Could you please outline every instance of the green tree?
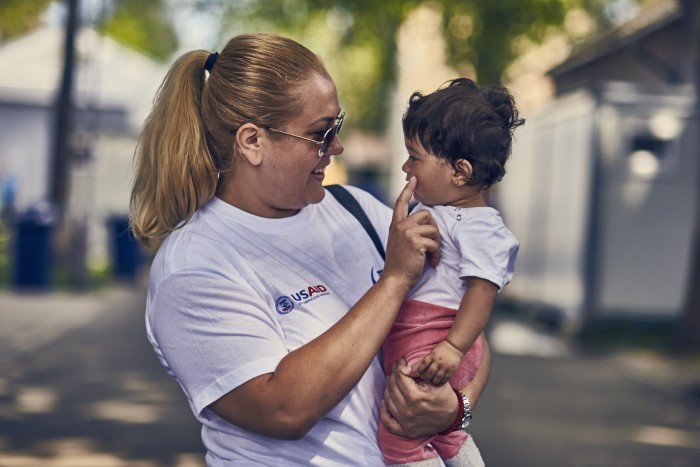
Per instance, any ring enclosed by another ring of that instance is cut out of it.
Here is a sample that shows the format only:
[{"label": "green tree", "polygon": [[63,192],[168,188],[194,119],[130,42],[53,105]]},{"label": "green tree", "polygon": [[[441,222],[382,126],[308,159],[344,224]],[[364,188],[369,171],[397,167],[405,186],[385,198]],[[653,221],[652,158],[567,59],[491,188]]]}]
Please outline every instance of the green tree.
[{"label": "green tree", "polygon": [[[167,14],[167,6],[164,0],[105,0],[106,15],[98,21],[98,29],[122,43],[161,61],[169,60],[178,46],[177,36]],[[7,39],[35,29],[41,24],[41,15],[54,0],[0,0],[0,42]]]},{"label": "green tree", "polygon": [[178,44],[176,33],[166,14],[166,6],[163,0],[150,0],[146,1],[134,0],[113,0],[113,8],[99,27],[100,30],[122,43],[146,54],[156,59],[163,61],[170,59]]},{"label": "green tree", "polygon": [[0,42],[33,29],[40,24],[40,15],[52,1],[50,0],[0,0]]},{"label": "green tree", "polygon": [[[229,5],[225,30],[229,36],[231,31],[274,30],[291,36],[323,55],[334,76],[339,77],[338,83],[347,109],[359,118],[355,120],[363,129],[378,132],[384,130],[386,122],[385,116],[390,100],[390,92],[396,80],[396,34],[409,13],[426,1],[418,0],[287,0],[269,1],[259,0],[246,2],[233,2]],[[443,34],[449,60],[458,70],[467,64],[475,70],[481,83],[499,83],[503,71],[517,56],[512,44],[514,39],[526,37],[532,42],[539,43],[554,29],[561,30],[568,11],[575,8],[584,10],[600,24],[604,22],[603,9],[611,0],[436,0],[429,2],[442,12]]]},{"label": "green tree", "polygon": [[[209,0],[107,0],[107,13],[99,26],[100,30],[123,43],[160,60],[169,60],[177,47],[177,36],[166,9],[208,10],[217,15],[224,11],[221,22],[222,40],[236,33],[255,30],[275,31],[295,38],[323,55],[338,83],[347,109],[359,118],[353,119],[362,129],[377,132],[385,130],[387,109],[391,102],[391,92],[396,80],[396,34],[410,12],[427,1],[421,0],[254,0],[239,1]],[[502,71],[518,56],[513,44],[514,39],[526,38],[535,43],[542,41],[551,30],[561,30],[568,11],[578,8],[587,12],[600,23],[604,23],[603,10],[612,0],[432,0],[433,4],[442,12],[443,33],[448,58],[457,69],[467,66],[475,70],[480,83],[500,82]],[[30,29],[50,0],[0,0],[0,39]]]}]

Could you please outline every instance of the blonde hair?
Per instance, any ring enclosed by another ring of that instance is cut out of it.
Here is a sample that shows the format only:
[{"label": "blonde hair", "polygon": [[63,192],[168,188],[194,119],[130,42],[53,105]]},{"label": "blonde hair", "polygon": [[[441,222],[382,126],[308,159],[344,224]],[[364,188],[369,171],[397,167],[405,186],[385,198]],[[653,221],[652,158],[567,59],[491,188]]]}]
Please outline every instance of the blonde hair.
[{"label": "blonde hair", "polygon": [[134,165],[135,172],[130,201],[130,224],[135,236],[145,247],[156,248],[168,233],[186,224],[198,210],[215,195],[220,177],[233,168],[235,149],[235,136],[230,133],[248,122],[270,127],[283,127],[299,107],[302,95],[294,92],[309,78],[316,73],[328,75],[319,57],[302,45],[290,39],[271,34],[258,33],[237,36],[231,39],[219,55],[207,80],[203,69],[210,52],[201,50],[185,53],[172,65],[158,91],[152,109],[143,126],[135,154]]}]

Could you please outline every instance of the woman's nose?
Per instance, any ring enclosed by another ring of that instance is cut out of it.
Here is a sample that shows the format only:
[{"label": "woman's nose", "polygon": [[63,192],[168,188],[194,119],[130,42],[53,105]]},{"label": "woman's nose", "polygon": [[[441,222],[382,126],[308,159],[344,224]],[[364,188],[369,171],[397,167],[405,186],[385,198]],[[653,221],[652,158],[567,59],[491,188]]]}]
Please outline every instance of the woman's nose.
[{"label": "woman's nose", "polygon": [[344,145],[343,145],[339,135],[336,135],[333,140],[327,152],[326,156],[338,156],[343,153],[344,149]]}]

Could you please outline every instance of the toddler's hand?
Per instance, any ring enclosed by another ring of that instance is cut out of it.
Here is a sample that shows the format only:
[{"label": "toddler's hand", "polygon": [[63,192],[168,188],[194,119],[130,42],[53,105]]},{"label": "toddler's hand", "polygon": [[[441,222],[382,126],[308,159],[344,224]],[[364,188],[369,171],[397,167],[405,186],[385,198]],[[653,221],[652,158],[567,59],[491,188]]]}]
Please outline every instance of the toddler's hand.
[{"label": "toddler's hand", "polygon": [[413,369],[419,376],[423,380],[437,386],[445,384],[449,380],[456,370],[464,354],[458,349],[445,340],[436,345],[430,353],[419,364],[415,365]]}]

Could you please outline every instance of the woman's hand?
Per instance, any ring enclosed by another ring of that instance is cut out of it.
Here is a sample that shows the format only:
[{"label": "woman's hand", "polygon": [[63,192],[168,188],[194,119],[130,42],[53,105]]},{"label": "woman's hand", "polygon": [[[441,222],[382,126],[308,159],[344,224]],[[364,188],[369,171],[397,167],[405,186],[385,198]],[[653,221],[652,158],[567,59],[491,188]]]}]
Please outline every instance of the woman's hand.
[{"label": "woman's hand", "polygon": [[395,277],[401,279],[409,289],[416,283],[422,274],[426,257],[432,266],[436,266],[440,257],[440,237],[438,227],[429,212],[424,210],[408,215],[408,207],[417,182],[415,177],[412,177],[402,191],[397,199],[390,228],[385,266],[381,277]]},{"label": "woman's hand", "polygon": [[429,383],[414,380],[418,376],[406,364],[405,360],[401,358],[392,374],[388,377],[384,397],[380,410],[380,418],[390,432],[408,438],[415,438],[432,435],[446,429],[455,420],[459,405],[456,395],[449,385],[435,386]]},{"label": "woman's hand", "polygon": [[[416,382],[417,373],[412,373],[405,360],[401,359],[392,373],[388,378],[383,400],[380,409],[380,418],[390,432],[409,438],[415,438],[423,436],[429,436],[447,429],[456,419],[459,403],[455,394],[450,385],[435,386],[424,382]],[[491,362],[490,348],[482,333],[483,345],[482,359],[474,379],[465,387],[460,390],[469,398],[472,412],[476,406],[478,401],[486,386],[490,372]]]}]

